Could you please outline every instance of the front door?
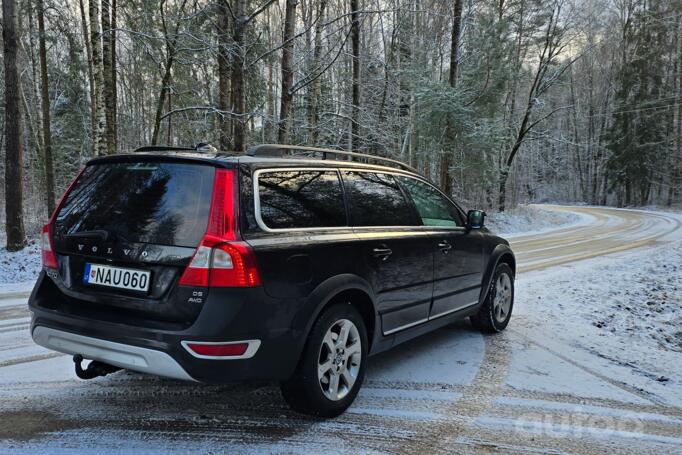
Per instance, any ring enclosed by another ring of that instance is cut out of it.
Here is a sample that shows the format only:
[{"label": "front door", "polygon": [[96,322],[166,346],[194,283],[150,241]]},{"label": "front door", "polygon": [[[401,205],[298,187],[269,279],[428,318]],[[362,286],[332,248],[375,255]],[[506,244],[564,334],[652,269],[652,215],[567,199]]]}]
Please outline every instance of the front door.
[{"label": "front door", "polygon": [[433,267],[434,253],[431,235],[418,226],[419,222],[411,205],[392,174],[385,173],[344,171],[342,175],[350,203],[351,221],[363,252],[366,273],[376,294],[376,305],[381,318],[382,332],[387,335],[428,321],[433,291]]},{"label": "front door", "polygon": [[424,226],[429,227],[434,253],[434,274],[433,301],[429,315],[430,320],[476,304],[480,293],[483,269],[483,253],[480,235],[477,231],[470,231],[466,229],[463,215],[452,202],[433,186],[423,181],[409,177],[398,177],[414,203]]}]

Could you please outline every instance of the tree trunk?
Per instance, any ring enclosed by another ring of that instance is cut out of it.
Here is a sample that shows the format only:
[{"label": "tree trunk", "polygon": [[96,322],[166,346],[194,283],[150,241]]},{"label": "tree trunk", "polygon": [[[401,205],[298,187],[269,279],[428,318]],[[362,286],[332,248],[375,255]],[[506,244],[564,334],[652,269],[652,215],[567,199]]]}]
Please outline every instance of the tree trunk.
[{"label": "tree trunk", "polygon": [[359,134],[360,94],[360,35],[359,12],[359,4],[358,0],[350,0],[351,16],[352,66],[352,101],[351,124],[351,151],[357,151],[359,147]]},{"label": "tree trunk", "polygon": [[217,54],[218,66],[218,110],[221,111],[218,117],[219,125],[219,149],[228,151],[231,147],[231,118],[228,114],[230,107],[230,37],[229,33],[230,15],[230,9],[221,2],[219,8],[217,28],[218,38],[218,50]]},{"label": "tree trunk", "polygon": [[90,100],[90,108],[91,134],[93,143],[94,145],[94,137],[97,126],[96,114],[95,84],[92,65],[92,52],[87,20],[85,11],[84,0],[79,0],[82,26],[82,30],[86,53],[88,78],[90,91],[89,90]]},{"label": "tree trunk", "polygon": [[281,68],[282,72],[281,77],[281,91],[280,114],[278,126],[278,141],[286,144],[288,136],[288,127],[290,120],[291,107],[293,96],[292,90],[293,86],[293,69],[292,64],[294,43],[293,38],[295,33],[296,13],[296,7],[299,0],[286,0],[282,53]]},{"label": "tree trunk", "polygon": [[8,251],[19,251],[25,246],[25,234],[23,220],[23,187],[24,167],[21,104],[21,92],[18,65],[17,13],[15,0],[3,0],[3,34],[5,86],[5,211],[6,247]]},{"label": "tree trunk", "polygon": [[110,76],[112,129],[112,140],[114,154],[118,149],[118,118],[117,114],[118,110],[117,71],[117,40],[116,38],[117,34],[116,30],[117,26],[117,0],[111,0],[111,20],[110,43],[111,69]]},{"label": "tree trunk", "polygon": [[44,5],[43,0],[37,0],[37,8],[39,35],[39,47],[41,90],[41,102],[43,137],[43,153],[46,189],[46,196],[48,217],[51,215],[55,208],[54,169],[52,153],[51,138],[50,106],[45,37],[44,14]]},{"label": "tree trunk", "polygon": [[[451,88],[455,88],[457,84],[459,54],[458,54],[461,29],[462,0],[455,0],[453,15],[453,22],[451,34],[450,64],[449,71],[449,84]],[[453,150],[456,136],[456,128],[453,123],[452,119],[448,118],[446,127],[447,131],[447,137],[450,143],[446,145],[445,150],[442,151],[440,158],[440,185],[442,190],[449,196],[452,192],[452,181],[449,175],[449,169],[452,163]]]},{"label": "tree trunk", "polygon": [[[319,105],[319,99],[321,96],[321,77],[316,77],[309,92],[310,93],[308,122],[311,130],[310,142],[313,146],[317,145],[319,138],[319,131],[318,127],[319,117],[318,109]],[[311,66],[311,70],[316,72],[320,71],[319,67],[320,63],[322,48],[322,42],[323,24],[325,17],[326,8],[327,4],[327,0],[320,0],[315,31],[314,41],[313,60]]]},{"label": "tree trunk", "polygon": [[235,151],[240,153],[245,151],[246,143],[246,132],[245,121],[246,107],[244,81],[245,59],[244,36],[244,29],[247,24],[244,19],[245,11],[245,0],[234,0],[233,7],[233,11],[236,19],[233,24],[233,44],[235,48],[231,82],[233,117],[233,147]]},{"label": "tree trunk", "polygon": [[89,7],[90,31],[90,37],[92,53],[92,59],[91,63],[93,75],[94,85],[95,117],[96,128],[93,134],[93,152],[95,156],[104,155],[107,153],[106,131],[106,114],[104,108],[104,98],[103,94],[104,78],[102,56],[102,45],[100,25],[99,0],[90,0]]},{"label": "tree trunk", "polygon": [[107,154],[115,154],[115,146],[114,131],[115,127],[114,116],[114,95],[112,87],[112,74],[114,70],[112,58],[112,38],[111,31],[110,0],[102,0],[101,18],[102,28],[102,45],[103,97],[106,123],[105,138]]}]

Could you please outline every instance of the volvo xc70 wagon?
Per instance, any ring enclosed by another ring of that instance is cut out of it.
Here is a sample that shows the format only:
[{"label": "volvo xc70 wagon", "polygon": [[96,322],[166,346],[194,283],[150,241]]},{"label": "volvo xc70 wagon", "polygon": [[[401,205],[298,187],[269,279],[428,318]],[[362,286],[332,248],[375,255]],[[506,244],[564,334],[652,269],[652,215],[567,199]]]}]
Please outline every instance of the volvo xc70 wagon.
[{"label": "volvo xc70 wagon", "polygon": [[370,356],[465,317],[484,332],[499,332],[507,326],[512,311],[515,259],[508,242],[484,229],[484,212],[464,210],[414,169],[400,162],[351,152],[283,145],[259,145],[242,156],[169,147],[145,147],[133,153],[95,158],[88,162],[66,192],[42,233],[43,268],[30,298],[32,338],[41,346],[73,356],[78,377],[90,378],[125,369],[179,379],[211,383],[256,380],[279,380],[284,398],[295,410],[328,418],[342,413],[353,401],[361,386]]}]

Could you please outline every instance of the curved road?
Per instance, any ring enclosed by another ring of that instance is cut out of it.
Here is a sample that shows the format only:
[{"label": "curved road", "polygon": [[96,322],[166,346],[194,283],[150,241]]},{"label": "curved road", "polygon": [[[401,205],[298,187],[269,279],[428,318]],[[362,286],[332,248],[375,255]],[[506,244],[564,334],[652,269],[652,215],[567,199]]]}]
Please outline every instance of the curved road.
[{"label": "curved road", "polygon": [[[75,380],[71,360],[33,345],[27,332],[26,294],[0,295],[0,446],[5,453],[83,449],[87,451],[217,452],[352,453],[364,452],[395,453],[603,453],[682,452],[682,398],[655,381],[646,389],[619,376],[624,367],[573,343],[573,334],[553,334],[517,300],[518,313],[505,333],[485,337],[463,323],[436,332],[372,358],[364,388],[350,411],[333,421],[315,421],[290,412],[273,384],[214,386],[191,384],[125,372],[87,382]],[[585,217],[575,226],[509,238],[518,260],[519,279],[516,290],[523,292],[530,280],[540,279],[532,271],[552,272],[553,267],[633,249],[682,239],[682,217],[651,212],[585,207],[542,206],[547,209],[581,213]]]}]

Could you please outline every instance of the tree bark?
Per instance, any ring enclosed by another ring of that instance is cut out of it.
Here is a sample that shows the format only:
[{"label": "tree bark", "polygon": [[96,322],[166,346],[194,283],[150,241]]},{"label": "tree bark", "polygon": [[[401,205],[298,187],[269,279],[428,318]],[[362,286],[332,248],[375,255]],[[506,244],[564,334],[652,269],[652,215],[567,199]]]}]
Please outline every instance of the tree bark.
[{"label": "tree bark", "polygon": [[23,187],[24,167],[21,104],[21,91],[17,60],[18,54],[17,21],[16,0],[3,0],[3,36],[5,84],[5,209],[6,247],[8,251],[19,251],[25,246],[25,234],[23,220]]},{"label": "tree bark", "polygon": [[[310,90],[309,113],[308,120],[311,131],[310,142],[313,146],[317,145],[319,138],[319,131],[318,127],[319,119],[319,100],[321,96],[321,77],[317,77],[313,82]],[[315,29],[314,41],[313,60],[311,67],[311,71],[320,71],[319,67],[321,59],[322,47],[323,21],[324,22],[326,15],[327,0],[320,0]]]},{"label": "tree bark", "polygon": [[41,91],[41,104],[42,116],[43,138],[43,153],[46,189],[46,205],[49,217],[55,208],[54,170],[51,141],[51,132],[50,109],[49,91],[47,65],[46,45],[45,40],[44,9],[44,4],[43,0],[37,0],[37,10],[39,34],[39,48]]},{"label": "tree bark", "polygon": [[112,133],[113,149],[115,154],[118,149],[118,110],[117,71],[117,18],[117,0],[111,0],[111,17],[110,46],[111,65],[110,76],[111,99]]},{"label": "tree bark", "polygon": [[294,43],[293,38],[295,32],[296,14],[296,7],[299,0],[286,0],[281,67],[282,72],[281,77],[281,85],[280,116],[278,126],[278,141],[281,143],[286,143],[288,138],[288,126],[290,122],[291,107],[293,98],[292,87],[293,89],[293,76],[294,74],[292,64]]},{"label": "tree bark", "polygon": [[[451,88],[455,88],[457,84],[459,56],[459,43],[461,30],[462,0],[455,0],[454,5],[452,30],[451,35],[450,63],[449,72],[449,84]],[[447,137],[450,142],[445,148],[441,154],[440,159],[440,185],[442,190],[449,195],[452,193],[452,181],[449,175],[449,170],[452,163],[453,150],[456,136],[456,128],[453,123],[452,119],[448,118],[446,127],[447,131]]]},{"label": "tree bark", "polygon": [[112,38],[111,31],[110,0],[102,0],[101,16],[102,30],[102,49],[103,95],[104,107],[106,122],[105,137],[107,154],[115,154],[115,143],[114,132],[115,128],[114,111],[114,95],[112,85],[112,74],[114,70],[112,58]]},{"label": "tree bark", "polygon": [[218,51],[217,55],[218,65],[218,108],[221,112],[218,117],[219,125],[219,149],[228,151],[231,147],[231,138],[232,132],[230,116],[227,114],[230,109],[230,35],[229,24],[230,26],[230,11],[228,7],[225,3],[230,0],[224,0],[219,5],[217,30],[218,38]]},{"label": "tree bark", "polygon": [[351,124],[351,143],[350,150],[357,151],[359,147],[359,134],[360,94],[360,34],[359,11],[359,4],[358,0],[350,0],[351,16],[352,66],[352,101]]},{"label": "tree bark", "polygon": [[235,47],[234,56],[234,61],[232,67],[231,88],[233,115],[233,147],[236,152],[240,153],[245,151],[246,143],[246,129],[244,117],[246,113],[246,106],[244,84],[245,57],[244,38],[244,30],[247,24],[245,16],[245,0],[234,0],[233,7],[233,11],[236,18],[233,25],[233,43]]},{"label": "tree bark", "polygon": [[88,29],[88,24],[83,0],[79,0],[82,26],[83,40],[84,40],[87,60],[87,68],[89,85],[90,109],[91,132],[93,144],[94,144],[94,137],[97,126],[96,114],[95,84],[92,65],[92,53],[89,30]]},{"label": "tree bark", "polygon": [[90,31],[90,37],[92,53],[92,58],[91,62],[94,84],[95,118],[96,127],[93,133],[93,152],[95,156],[103,155],[107,154],[106,127],[106,114],[104,108],[104,96],[103,92],[104,78],[102,56],[102,39],[100,27],[100,9],[99,0],[90,0],[89,7]]}]

